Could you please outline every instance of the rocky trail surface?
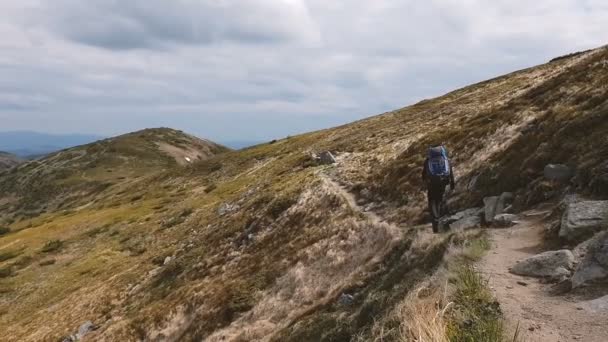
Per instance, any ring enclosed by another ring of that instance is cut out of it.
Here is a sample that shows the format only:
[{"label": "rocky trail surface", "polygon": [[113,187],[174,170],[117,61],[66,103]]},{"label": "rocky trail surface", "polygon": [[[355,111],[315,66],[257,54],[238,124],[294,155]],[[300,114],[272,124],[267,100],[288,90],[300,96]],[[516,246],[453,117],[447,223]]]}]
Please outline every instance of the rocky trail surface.
[{"label": "rocky trail surface", "polygon": [[579,294],[553,295],[551,292],[552,284],[542,284],[538,279],[511,274],[508,270],[519,261],[528,258],[541,252],[543,225],[537,220],[525,220],[510,228],[491,231],[492,248],[479,265],[479,270],[489,278],[489,285],[500,304],[508,323],[508,332],[514,332],[519,325],[519,335],[522,340],[530,342],[584,341],[593,342],[603,342],[608,341],[608,305],[601,300],[608,301],[608,297],[596,299],[599,296],[586,296]]}]

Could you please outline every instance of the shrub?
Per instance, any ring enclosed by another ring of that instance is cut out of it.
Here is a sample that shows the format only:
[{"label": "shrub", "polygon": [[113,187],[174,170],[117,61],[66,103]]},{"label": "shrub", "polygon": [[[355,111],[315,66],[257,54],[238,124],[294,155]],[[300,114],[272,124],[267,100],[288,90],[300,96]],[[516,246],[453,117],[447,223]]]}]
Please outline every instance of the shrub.
[{"label": "shrub", "polygon": [[63,248],[64,244],[64,242],[60,240],[52,240],[50,241],[49,241],[42,247],[41,252],[45,253],[49,253],[58,251]]},{"label": "shrub", "polygon": [[0,236],[10,233],[10,228],[6,227],[0,226]]}]

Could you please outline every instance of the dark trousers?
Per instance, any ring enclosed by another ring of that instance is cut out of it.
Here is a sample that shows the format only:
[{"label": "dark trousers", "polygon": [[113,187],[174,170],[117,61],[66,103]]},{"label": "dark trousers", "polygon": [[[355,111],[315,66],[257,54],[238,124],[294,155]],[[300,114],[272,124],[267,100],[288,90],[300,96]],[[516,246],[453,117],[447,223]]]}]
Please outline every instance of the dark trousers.
[{"label": "dark trousers", "polygon": [[[442,215],[446,213],[447,209],[444,202],[444,197],[446,185],[445,183],[437,183],[429,182],[427,189],[427,195],[429,212],[434,222],[436,222]],[[437,213],[433,208],[434,204],[437,207]]]}]

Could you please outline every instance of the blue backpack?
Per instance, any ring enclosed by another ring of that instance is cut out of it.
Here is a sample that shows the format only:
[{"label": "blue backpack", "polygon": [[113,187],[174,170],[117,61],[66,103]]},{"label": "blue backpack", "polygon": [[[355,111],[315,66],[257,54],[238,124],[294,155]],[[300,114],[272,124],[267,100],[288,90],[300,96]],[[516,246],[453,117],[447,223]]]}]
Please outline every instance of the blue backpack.
[{"label": "blue backpack", "polygon": [[428,162],[428,171],[430,176],[434,178],[439,178],[443,180],[447,180],[450,175],[450,164],[447,151],[445,147],[441,145],[442,146],[430,147],[427,152]]}]

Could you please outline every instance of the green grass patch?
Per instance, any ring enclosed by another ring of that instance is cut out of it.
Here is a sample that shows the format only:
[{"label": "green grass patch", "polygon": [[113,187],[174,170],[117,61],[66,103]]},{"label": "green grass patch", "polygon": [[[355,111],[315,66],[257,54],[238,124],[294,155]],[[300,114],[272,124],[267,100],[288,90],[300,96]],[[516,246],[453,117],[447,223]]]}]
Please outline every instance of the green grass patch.
[{"label": "green grass patch", "polygon": [[474,342],[478,341],[495,342],[504,341],[504,325],[500,305],[493,296],[488,286],[488,281],[472,266],[473,262],[480,260],[491,247],[491,243],[484,234],[465,242],[461,256],[452,266],[452,283],[455,289],[451,299],[456,304],[449,317],[447,333],[450,341],[455,342]]},{"label": "green grass patch", "polygon": [[465,248],[463,252],[463,257],[468,261],[477,261],[481,259],[487,251],[491,248],[491,244],[489,240],[488,240],[486,236],[482,236],[469,242]]}]

